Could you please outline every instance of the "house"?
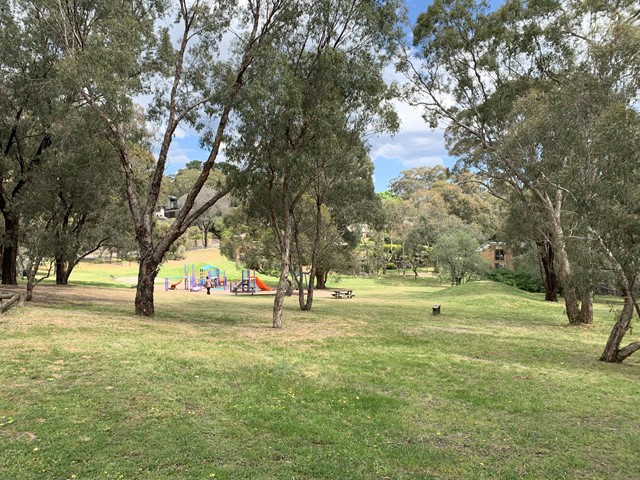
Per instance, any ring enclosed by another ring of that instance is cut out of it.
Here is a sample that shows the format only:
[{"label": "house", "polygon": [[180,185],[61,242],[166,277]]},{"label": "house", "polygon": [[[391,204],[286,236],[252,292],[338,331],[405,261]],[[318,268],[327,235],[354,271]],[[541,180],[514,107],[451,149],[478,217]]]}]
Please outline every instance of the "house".
[{"label": "house", "polygon": [[491,268],[502,268],[513,269],[513,256],[511,250],[507,248],[503,242],[491,242],[482,246],[480,251],[481,255],[489,264]]},{"label": "house", "polygon": [[178,205],[178,199],[174,196],[167,196],[167,202],[165,206],[160,206],[156,212],[157,218],[163,220],[176,217],[179,210]]}]

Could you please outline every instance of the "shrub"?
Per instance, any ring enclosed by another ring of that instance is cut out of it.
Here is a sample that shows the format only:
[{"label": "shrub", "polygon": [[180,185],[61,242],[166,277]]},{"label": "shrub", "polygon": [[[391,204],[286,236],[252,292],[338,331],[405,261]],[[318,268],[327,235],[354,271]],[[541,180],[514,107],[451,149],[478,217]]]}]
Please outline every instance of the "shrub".
[{"label": "shrub", "polygon": [[522,290],[530,292],[544,292],[544,286],[541,280],[536,276],[524,271],[514,271],[503,268],[490,269],[486,274],[487,279],[515,287]]}]

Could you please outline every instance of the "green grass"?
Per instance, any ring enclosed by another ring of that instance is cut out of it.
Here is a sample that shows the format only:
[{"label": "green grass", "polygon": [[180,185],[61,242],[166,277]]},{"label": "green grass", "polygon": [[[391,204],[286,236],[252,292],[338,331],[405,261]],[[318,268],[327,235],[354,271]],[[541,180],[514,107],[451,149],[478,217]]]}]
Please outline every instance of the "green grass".
[{"label": "green grass", "polygon": [[[131,316],[133,290],[38,287],[34,304],[12,312],[0,319],[0,479],[236,479],[432,479],[579,479],[634,478],[640,470],[637,400],[640,396],[640,359],[632,357],[622,366],[597,362],[613,320],[606,298],[596,304],[596,324],[590,328],[567,327],[562,304],[544,303],[541,296],[491,282],[477,282],[450,289],[429,278],[412,279],[394,275],[381,279],[344,278],[338,285],[355,289],[355,299],[317,298],[311,312],[298,311],[295,297],[287,300],[283,330],[269,329],[272,297],[158,293],[156,299],[157,318],[150,320]],[[442,304],[442,316],[430,315],[434,303]]]}]

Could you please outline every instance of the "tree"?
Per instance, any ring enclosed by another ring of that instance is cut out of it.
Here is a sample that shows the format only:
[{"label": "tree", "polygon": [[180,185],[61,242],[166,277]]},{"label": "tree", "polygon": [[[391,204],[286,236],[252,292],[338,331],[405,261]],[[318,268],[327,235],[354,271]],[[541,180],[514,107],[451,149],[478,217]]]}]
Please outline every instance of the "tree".
[{"label": "tree", "polygon": [[17,284],[16,267],[20,233],[20,214],[15,205],[18,198],[29,190],[33,173],[45,160],[45,154],[54,143],[53,133],[54,123],[63,122],[68,111],[73,109],[73,92],[68,92],[60,73],[62,59],[60,53],[48,40],[48,29],[40,23],[35,11],[38,6],[31,7],[28,2],[12,2],[2,1],[0,5],[0,94],[0,183],[0,208],[4,223],[4,234],[2,240],[2,284]]},{"label": "tree", "polygon": [[[609,362],[621,362],[640,349],[640,341],[634,341],[625,346],[621,345],[624,338],[632,333],[631,324],[635,312],[640,317],[640,310],[637,303],[637,283],[640,273],[640,211],[638,207],[638,200],[640,193],[640,113],[625,102],[612,103],[596,121],[596,133],[593,138],[592,174],[580,193],[583,200],[579,207],[589,225],[590,240],[606,256],[603,266],[614,273],[617,287],[621,290],[624,302],[622,309],[616,314],[616,320],[599,360]],[[602,198],[605,202],[596,201]]]},{"label": "tree", "polygon": [[[288,2],[251,0],[238,7],[226,1],[212,5],[200,0],[179,0],[172,11],[165,12],[162,3],[150,0],[136,0],[133,5],[102,0],[87,4],[64,2],[66,9],[53,8],[41,13],[40,18],[47,19],[56,18],[54,38],[74,66],[81,101],[101,116],[110,141],[118,152],[125,178],[127,200],[135,229],[139,255],[139,270],[135,304],[136,315],[154,316],[153,286],[163,256],[188,227],[229,191],[230,187],[222,188],[204,204],[194,207],[195,200],[206,182],[218,156],[231,114],[251,75],[251,67],[262,46],[272,35],[276,36],[291,12]],[[203,144],[209,147],[210,153],[189,192],[182,209],[162,238],[154,240],[154,217],[168,156],[176,130],[182,125],[194,127],[201,132]],[[137,187],[132,154],[132,147],[140,142],[139,129],[132,128],[131,119],[135,110],[131,98],[142,93],[152,93],[154,100],[147,113],[150,119],[163,126],[157,161],[150,171],[142,195]],[[219,60],[216,53],[224,34],[236,17],[248,27],[236,36],[236,42],[230,51],[230,59]],[[172,44],[169,29],[158,20],[166,14],[177,16],[174,33],[178,33],[177,45]]]},{"label": "tree", "polygon": [[440,265],[442,270],[450,279],[452,285],[457,285],[479,277],[487,268],[486,262],[479,253],[480,245],[476,239],[469,233],[462,230],[455,233],[444,235],[436,242],[432,249],[431,254],[432,258]]},{"label": "tree", "polygon": [[448,169],[440,165],[432,167],[419,167],[402,171],[398,177],[391,180],[390,185],[390,192],[403,199],[408,199],[419,191],[429,189],[437,181],[447,181],[450,177],[450,173]]},{"label": "tree", "polygon": [[540,211],[537,203],[531,200],[527,201],[528,195],[509,195],[506,199],[508,215],[504,225],[504,234],[513,252],[523,251],[523,245],[534,251],[537,259],[540,274],[544,287],[546,301],[557,302],[559,287],[554,251],[554,247],[548,227],[548,223],[544,219],[544,212]]},{"label": "tree", "polygon": [[[316,218],[318,218],[319,206],[326,205],[340,239],[335,241],[333,245],[329,242],[325,242],[326,248],[319,250],[317,265],[315,271],[315,286],[320,289],[325,287],[329,272],[335,270],[345,272],[345,266],[352,262],[345,262],[345,256],[358,246],[363,236],[364,231],[381,228],[384,222],[383,205],[373,186],[373,164],[367,152],[366,147],[361,141],[355,141],[345,149],[336,149],[333,154],[343,161],[326,170],[313,186],[312,193],[316,203]],[[345,176],[344,171],[350,172]],[[333,234],[327,237],[333,238]]]},{"label": "tree", "polygon": [[[199,217],[194,223],[200,228],[203,236],[203,248],[208,247],[208,232],[212,229],[216,222],[220,220],[225,216],[229,214],[231,209],[231,202],[230,195],[226,195],[219,200]],[[194,202],[194,208],[198,208],[200,205],[204,204],[217,195],[216,189],[204,186]],[[184,195],[177,200],[178,208],[182,209],[187,196]]]},{"label": "tree", "polygon": [[[73,78],[75,72],[73,64],[64,54],[65,45],[79,40],[60,36],[55,25],[62,16],[73,15],[69,1],[55,4],[44,0],[26,0],[3,4],[0,14],[3,34],[0,40],[0,54],[2,111],[8,114],[0,116],[1,174],[3,178],[0,195],[5,228],[2,275],[4,283],[16,283],[16,256],[20,242],[29,244],[26,253],[37,251],[55,259],[56,282],[64,284],[79,260],[103,245],[122,224],[122,212],[118,210],[122,185],[117,165],[117,153],[105,139],[98,115],[80,101],[82,92]],[[75,4],[77,14],[85,5]],[[49,16],[53,7],[56,13]]]},{"label": "tree", "polygon": [[[396,18],[397,2],[344,2],[333,0],[324,0],[319,2],[293,1],[299,9],[295,18],[290,20],[289,33],[271,44],[269,52],[256,70],[260,73],[246,101],[239,110],[239,134],[226,151],[235,163],[249,166],[249,173],[243,193],[261,198],[268,207],[268,218],[276,237],[281,259],[280,278],[274,302],[273,328],[281,328],[283,304],[290,267],[291,246],[295,209],[304,195],[331,164],[340,165],[342,160],[331,155],[335,145],[354,145],[371,126],[387,126],[393,118],[388,103],[389,91],[382,78],[381,69],[386,62],[389,44],[397,36]],[[270,91],[268,101],[262,94]]]},{"label": "tree", "polygon": [[395,211],[389,212],[389,216],[405,228],[402,242],[404,255],[409,258],[415,276],[418,276],[417,267],[425,265],[428,257],[427,252],[435,243],[440,236],[451,233],[460,228],[471,230],[478,239],[493,237],[498,230],[500,223],[500,209],[495,200],[482,188],[480,179],[471,172],[452,172],[440,166],[431,168],[422,167],[401,172],[399,177],[393,180],[392,188],[402,195],[404,202],[394,201],[398,206]]},{"label": "tree", "polygon": [[[509,2],[493,13],[487,13],[487,6],[470,0],[436,0],[419,19],[414,31],[414,40],[421,59],[420,68],[407,55],[404,65],[411,81],[406,95],[412,103],[423,106],[432,127],[440,121],[448,121],[446,134],[450,152],[471,168],[479,170],[488,178],[520,195],[532,194],[545,218],[554,246],[560,280],[563,286],[567,316],[571,323],[588,323],[592,321],[590,292],[579,293],[573,285],[572,267],[567,249],[564,217],[567,187],[558,182],[557,173],[561,157],[540,149],[534,138],[517,135],[511,122],[520,118],[513,111],[518,99],[528,95],[535,89],[551,89],[566,70],[578,61],[580,47],[574,46],[577,40],[583,47],[588,41],[582,42],[581,22],[585,17],[571,1],[564,10],[558,9],[555,2],[531,4],[517,1]],[[519,134],[529,133],[520,129]],[[580,307],[579,296],[584,307]]]},{"label": "tree", "polygon": [[[389,249],[388,262],[392,262],[399,263],[403,270],[404,274],[406,271],[406,262],[404,249],[407,236],[413,225],[413,219],[417,216],[417,212],[412,202],[407,200],[395,199],[388,199],[383,201],[383,207],[385,212],[386,222],[386,232],[389,238]],[[396,241],[400,246],[399,251],[393,248]]]}]

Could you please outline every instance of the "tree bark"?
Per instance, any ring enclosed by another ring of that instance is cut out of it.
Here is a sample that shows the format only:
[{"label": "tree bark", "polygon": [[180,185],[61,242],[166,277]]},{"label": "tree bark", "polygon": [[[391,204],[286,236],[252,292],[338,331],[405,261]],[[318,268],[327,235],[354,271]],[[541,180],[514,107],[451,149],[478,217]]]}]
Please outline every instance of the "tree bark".
[{"label": "tree bark", "polygon": [[274,301],[273,312],[273,319],[272,324],[273,328],[282,328],[283,306],[287,288],[287,281],[290,270],[290,254],[292,231],[290,213],[287,208],[283,212],[283,232],[281,240],[281,268],[279,280]]},{"label": "tree bark", "polygon": [[542,277],[544,285],[545,295],[545,301],[556,302],[558,301],[557,294],[558,294],[559,284],[554,261],[554,251],[553,244],[548,240],[544,240],[536,242],[537,246],[538,256],[542,270]]},{"label": "tree bark", "polygon": [[611,332],[604,350],[599,360],[608,362],[617,363],[624,361],[627,357],[640,349],[640,342],[634,342],[621,349],[620,348],[621,341],[629,330],[634,311],[640,316],[640,309],[633,294],[635,284],[638,274],[636,270],[628,274],[603,239],[593,228],[589,227],[589,231],[598,241],[602,250],[611,263],[616,274],[617,280],[623,293],[624,303],[623,308]]},{"label": "tree bark", "polygon": [[311,268],[309,273],[307,291],[306,302],[302,302],[304,298],[300,296],[301,303],[300,306],[303,311],[311,311],[313,305],[314,293],[314,280],[316,276],[318,258],[320,247],[322,224],[322,207],[323,201],[321,195],[316,195],[316,207],[315,216],[314,235],[311,258]]},{"label": "tree bark", "polygon": [[580,320],[579,323],[581,324],[588,325],[593,323],[593,292],[590,291],[583,294],[581,298]]},{"label": "tree bark", "polygon": [[0,313],[4,313],[9,310],[9,309],[20,301],[20,295],[18,294],[14,294],[9,300],[3,303],[0,307]]},{"label": "tree bark", "polygon": [[[315,276],[315,288],[318,289],[326,289],[326,284],[328,273],[329,272],[326,272],[321,269],[316,269]],[[310,282],[314,281],[314,280],[311,276],[310,278]]]},{"label": "tree bark", "polygon": [[67,285],[71,273],[70,262],[58,256],[57,256],[55,261],[55,265],[56,285]]},{"label": "tree bark", "polygon": [[629,329],[634,309],[634,302],[632,297],[629,292],[624,292],[624,305],[611,332],[604,350],[599,360],[607,362],[617,363],[621,362],[633,352],[625,352],[626,356],[621,356],[620,345],[623,338]]},{"label": "tree bark", "polygon": [[559,191],[558,193],[555,207],[547,197],[546,201],[545,210],[548,214],[549,220],[553,235],[553,240],[556,250],[556,256],[558,267],[558,275],[563,288],[566,312],[570,324],[575,325],[586,323],[592,323],[592,310],[590,297],[583,297],[585,313],[581,314],[581,306],[579,305],[577,289],[571,285],[572,280],[571,276],[572,272],[571,266],[566,248],[566,242],[563,229],[560,218],[561,210],[562,206],[563,192]]},{"label": "tree bark", "polygon": [[5,230],[4,239],[2,247],[2,284],[9,285],[17,285],[17,256],[19,245],[19,219],[17,215],[10,211],[8,212],[4,211],[3,215],[5,226]]},{"label": "tree bark", "polygon": [[150,317],[154,317],[154,282],[159,270],[160,261],[150,256],[140,258],[139,267],[138,282],[135,300],[135,314]]}]

